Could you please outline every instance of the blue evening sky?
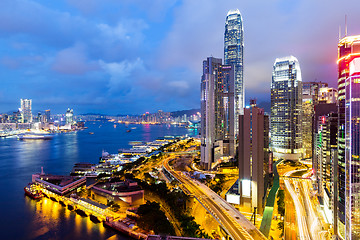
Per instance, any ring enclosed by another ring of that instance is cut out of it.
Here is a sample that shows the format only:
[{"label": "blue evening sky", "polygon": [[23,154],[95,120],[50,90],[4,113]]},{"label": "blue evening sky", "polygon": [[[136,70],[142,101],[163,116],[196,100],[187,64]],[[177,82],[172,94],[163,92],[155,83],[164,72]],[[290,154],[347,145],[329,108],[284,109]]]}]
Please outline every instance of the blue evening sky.
[{"label": "blue evening sky", "polygon": [[344,35],[344,15],[348,16],[348,35],[360,35],[360,0],[299,0],[295,1],[283,0],[228,0],[224,1],[212,0],[92,0],[0,0],[0,113],[16,110],[20,104],[20,98],[32,98],[34,111],[49,109],[54,113],[63,113],[69,107],[74,109],[75,114],[91,112],[110,114],[136,114],[145,112],[182,110],[200,107],[200,79],[202,72],[202,62],[206,57],[211,56],[223,58],[223,44],[224,22],[228,10],[237,8],[241,11],[244,21],[245,50],[244,62],[246,99],[257,98],[259,102],[269,102],[272,66],[276,58],[288,55],[295,55],[299,60],[302,71],[303,81],[324,81],[336,88],[336,65],[338,34],[340,24]]}]

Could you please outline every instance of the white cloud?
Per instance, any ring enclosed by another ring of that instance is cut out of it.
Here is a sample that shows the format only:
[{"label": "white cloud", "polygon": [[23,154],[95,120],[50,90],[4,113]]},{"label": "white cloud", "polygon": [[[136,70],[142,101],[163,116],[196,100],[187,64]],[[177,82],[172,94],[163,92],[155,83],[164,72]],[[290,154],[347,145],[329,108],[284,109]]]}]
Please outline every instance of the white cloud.
[{"label": "white cloud", "polygon": [[120,93],[124,95],[128,94],[133,86],[132,79],[132,75],[137,71],[141,71],[143,68],[143,62],[139,57],[133,61],[125,60],[121,62],[113,62],[107,63],[102,60],[98,60],[100,65],[110,76],[109,82],[108,83],[109,93]]}]

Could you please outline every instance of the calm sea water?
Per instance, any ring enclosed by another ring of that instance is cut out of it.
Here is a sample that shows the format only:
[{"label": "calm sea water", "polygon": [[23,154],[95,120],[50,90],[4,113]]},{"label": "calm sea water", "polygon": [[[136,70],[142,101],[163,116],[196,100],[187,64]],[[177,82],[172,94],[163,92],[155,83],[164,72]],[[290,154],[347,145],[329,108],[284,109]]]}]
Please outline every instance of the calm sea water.
[{"label": "calm sea water", "polygon": [[[102,224],[95,224],[87,217],[82,217],[55,202],[45,198],[40,200],[32,200],[24,195],[23,187],[31,180],[31,175],[40,171],[42,166],[45,173],[69,175],[74,163],[83,162],[97,163],[103,149],[111,153],[116,153],[119,148],[129,148],[128,141],[151,141],[167,135],[193,135],[193,132],[185,128],[163,125],[129,125],[117,124],[115,129],[113,123],[103,122],[87,122],[87,130],[76,132],[56,135],[52,140],[31,140],[21,141],[14,137],[8,138],[0,138],[0,211],[1,215],[0,234],[0,239],[119,239],[123,240],[129,238],[103,226]],[[126,132],[129,128],[132,132]],[[95,132],[91,136],[89,132]]]}]

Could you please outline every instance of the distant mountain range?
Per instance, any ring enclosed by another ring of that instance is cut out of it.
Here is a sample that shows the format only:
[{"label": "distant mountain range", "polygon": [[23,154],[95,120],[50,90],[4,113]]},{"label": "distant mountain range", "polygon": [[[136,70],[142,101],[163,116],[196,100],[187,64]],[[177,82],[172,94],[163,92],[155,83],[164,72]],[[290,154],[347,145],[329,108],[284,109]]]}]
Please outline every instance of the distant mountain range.
[{"label": "distant mountain range", "polygon": [[183,110],[171,112],[171,116],[174,117],[182,116],[182,115],[186,114],[188,116],[196,114],[201,111],[199,110],[201,109],[191,109],[189,110]]},{"label": "distant mountain range", "polygon": [[[181,115],[187,114],[189,116],[195,114],[197,114],[197,112],[200,112],[200,109],[192,109],[188,110],[182,110],[170,112],[171,116],[174,117],[183,116]],[[107,116],[114,116],[114,115],[103,114],[97,113],[86,113],[84,114],[78,114],[81,115],[85,115],[83,116],[90,115]],[[138,116],[135,114],[118,114],[116,116]],[[156,113],[155,111],[154,113]],[[139,115],[141,115],[140,113]]]},{"label": "distant mountain range", "polygon": [[[176,117],[181,116],[185,114],[188,116],[195,114],[196,114],[202,110],[199,109],[192,109],[188,110],[182,110],[170,112],[172,117]],[[272,103],[263,101],[259,103],[258,102],[257,106],[264,109],[266,113],[270,114],[271,108],[271,104]],[[107,116],[111,116],[111,115],[95,113],[88,113],[79,115],[94,115]],[[132,116],[136,116],[136,114],[119,114],[115,116],[125,116],[129,115]],[[139,115],[141,115],[140,113]]]}]

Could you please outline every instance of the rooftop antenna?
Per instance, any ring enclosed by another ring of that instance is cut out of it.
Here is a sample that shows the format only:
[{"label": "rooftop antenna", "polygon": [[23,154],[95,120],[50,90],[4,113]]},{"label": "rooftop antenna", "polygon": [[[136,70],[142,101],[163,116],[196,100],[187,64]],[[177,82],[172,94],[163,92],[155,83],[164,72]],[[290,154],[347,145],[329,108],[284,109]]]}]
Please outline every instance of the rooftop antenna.
[{"label": "rooftop antenna", "polygon": [[345,38],[347,35],[347,15],[345,15]]},{"label": "rooftop antenna", "polygon": [[341,38],[341,25],[339,25],[339,41]]}]

